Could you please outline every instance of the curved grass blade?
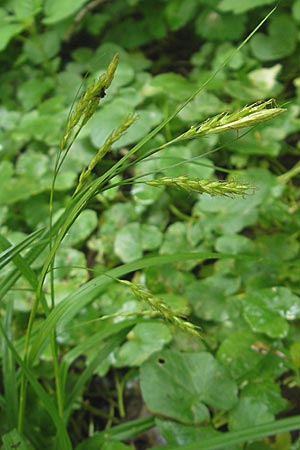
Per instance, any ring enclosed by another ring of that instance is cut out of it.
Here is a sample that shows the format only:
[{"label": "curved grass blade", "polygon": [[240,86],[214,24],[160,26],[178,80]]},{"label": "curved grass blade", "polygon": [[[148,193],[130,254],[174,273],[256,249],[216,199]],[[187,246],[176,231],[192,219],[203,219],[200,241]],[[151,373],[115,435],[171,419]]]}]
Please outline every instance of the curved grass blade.
[{"label": "curved grass blade", "polygon": [[[41,236],[44,230],[42,229],[40,230],[34,231],[33,233],[28,236],[22,241],[20,243],[11,246],[2,251],[0,255],[0,270],[1,270],[10,262],[17,256],[21,253],[20,252],[26,249],[31,246],[31,245],[37,238]],[[2,237],[0,243],[2,247],[2,248],[6,246],[7,241]]]},{"label": "curved grass blade", "polygon": [[153,416],[150,416],[140,419],[133,420],[125,423],[100,432],[96,433],[91,437],[87,439],[78,445],[75,450],[98,450],[103,445],[105,441],[114,439],[112,440],[120,441],[134,438],[136,436],[149,430],[155,426],[154,418]]},{"label": "curved grass blade", "polygon": [[230,445],[234,445],[256,440],[273,435],[299,429],[300,420],[300,416],[294,416],[294,417],[282,419],[270,423],[258,425],[244,430],[222,433],[222,435],[212,438],[204,439],[200,442],[179,446],[170,445],[153,447],[153,450],[217,450],[226,447],[227,449]]},{"label": "curved grass blade", "polygon": [[95,278],[62,300],[50,313],[43,323],[43,325],[33,340],[29,359],[31,364],[39,354],[50,334],[56,327],[63,329],[83,307],[89,304],[95,298],[106,288],[108,284],[112,283],[113,279],[122,277],[127,274],[147,267],[156,266],[189,260],[198,260],[226,258],[228,256],[215,253],[201,252],[192,252],[188,253],[183,253],[175,255],[166,255],[144,258],[141,260],[123,265],[110,270],[106,273]]}]

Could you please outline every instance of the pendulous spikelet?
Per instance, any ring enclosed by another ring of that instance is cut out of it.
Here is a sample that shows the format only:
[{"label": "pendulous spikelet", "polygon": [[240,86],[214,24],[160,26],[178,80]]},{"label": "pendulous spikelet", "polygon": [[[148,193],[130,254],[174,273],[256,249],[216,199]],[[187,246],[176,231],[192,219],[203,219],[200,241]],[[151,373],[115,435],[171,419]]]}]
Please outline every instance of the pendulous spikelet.
[{"label": "pendulous spikelet", "polygon": [[181,329],[183,331],[199,337],[199,327],[185,320],[181,317],[175,314],[175,312],[167,305],[160,298],[153,295],[148,290],[141,286],[135,283],[125,280],[117,280],[121,283],[130,287],[134,295],[139,299],[147,303],[152,309],[160,314],[163,318],[165,320]]}]

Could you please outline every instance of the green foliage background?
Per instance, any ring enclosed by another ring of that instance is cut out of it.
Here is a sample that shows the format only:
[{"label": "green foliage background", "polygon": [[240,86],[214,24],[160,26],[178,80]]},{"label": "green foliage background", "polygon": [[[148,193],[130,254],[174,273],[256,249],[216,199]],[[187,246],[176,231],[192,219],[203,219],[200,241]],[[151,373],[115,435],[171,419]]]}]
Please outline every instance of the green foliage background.
[{"label": "green foliage background", "polygon": [[[36,358],[29,375],[30,385],[23,434],[17,431],[19,386],[22,363],[1,335],[0,430],[5,450],[20,442],[18,449],[62,448],[56,439],[61,422],[52,423],[35,382],[54,398],[53,363],[47,339],[55,321],[65,399],[64,423],[72,444],[63,448],[121,450],[131,447],[127,440],[156,425],[158,440],[135,440],[136,449],[156,447],[166,441],[170,448],[211,448],[259,450],[299,450],[299,434],[290,434],[291,425],[275,438],[241,444],[243,438],[227,445],[223,432],[239,432],[272,423],[275,419],[299,415],[300,367],[299,173],[300,81],[299,73],[300,1],[281,2],[265,24],[239,52],[233,52],[277,2],[270,0],[154,0],[77,1],[63,0],[5,0],[0,8],[1,92],[0,121],[0,199],[1,299],[1,320],[14,349],[22,357],[27,322],[35,294],[31,281],[40,272],[47,250],[43,249],[24,272],[15,260],[6,265],[6,249],[13,244],[16,254],[25,258],[32,243],[28,236],[49,223],[49,198],[57,152],[74,98],[105,69],[116,51],[121,55],[114,81],[95,114],[77,138],[58,175],[53,206],[55,219],[60,216],[77,184],[79,175],[111,132],[133,111],[139,119],[113,146],[111,151],[94,171],[93,178],[100,177],[131,148],[172,113],[176,107],[215,74],[204,90],[135,155],[126,173],[118,173],[102,193],[98,194],[73,224],[56,255],[54,275],[55,308],[46,321],[41,307],[36,318],[32,351]],[[239,132],[234,130],[172,146],[143,160],[144,154],[211,116],[272,97],[288,111],[273,120]],[[241,198],[212,197],[164,187],[156,188],[137,181],[162,176],[174,177],[182,175],[202,179],[239,179],[256,187],[254,194]],[[183,313],[200,328],[202,339],[190,336],[157,318],[139,314],[147,309],[127,287],[112,280],[125,277],[144,285],[174,310]],[[140,398],[140,389],[142,399],[131,416],[129,396]],[[45,300],[50,304],[49,275],[45,287]],[[17,264],[24,277],[12,278]],[[243,439],[248,442],[265,435],[257,433]],[[145,404],[152,416],[142,419]],[[225,66],[217,70],[231,54]]]}]

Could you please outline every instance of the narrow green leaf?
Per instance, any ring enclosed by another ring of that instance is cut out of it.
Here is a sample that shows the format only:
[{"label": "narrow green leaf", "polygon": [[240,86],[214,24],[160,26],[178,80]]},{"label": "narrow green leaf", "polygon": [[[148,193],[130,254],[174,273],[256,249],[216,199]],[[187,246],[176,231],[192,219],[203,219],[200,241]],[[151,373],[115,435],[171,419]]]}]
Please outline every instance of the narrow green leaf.
[{"label": "narrow green leaf", "polygon": [[205,439],[200,442],[194,442],[196,443],[180,446],[161,446],[153,447],[153,450],[216,450],[224,448],[226,446],[238,444],[266,437],[267,436],[273,435],[299,429],[300,416],[293,416],[295,417],[282,419],[271,423],[257,426],[244,430],[232,432],[224,433],[221,436]]},{"label": "narrow green leaf", "polygon": [[45,409],[49,414],[55,424],[61,447],[60,446],[61,450],[72,450],[72,446],[67,432],[64,424],[62,420],[59,416],[56,408],[51,398],[45,391],[31,371],[20,356],[15,349],[13,345],[10,341],[0,321],[0,330],[8,347],[12,354],[14,358],[22,369],[26,377],[39,398],[44,405]]}]

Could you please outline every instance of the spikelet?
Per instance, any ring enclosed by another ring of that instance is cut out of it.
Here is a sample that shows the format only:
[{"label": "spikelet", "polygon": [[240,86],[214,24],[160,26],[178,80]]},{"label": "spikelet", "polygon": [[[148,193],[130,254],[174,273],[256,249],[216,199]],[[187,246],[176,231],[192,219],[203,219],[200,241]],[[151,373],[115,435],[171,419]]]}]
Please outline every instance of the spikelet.
[{"label": "spikelet", "polygon": [[200,336],[199,327],[198,327],[190,322],[183,320],[182,318],[175,314],[173,310],[168,306],[158,297],[154,296],[147,290],[143,287],[134,283],[130,282],[126,280],[117,280],[121,283],[130,287],[134,295],[139,299],[147,303],[153,310],[157,312],[167,321],[181,329],[183,331],[191,334],[198,337]]},{"label": "spikelet", "polygon": [[243,196],[249,193],[249,190],[254,190],[254,188],[246,184],[241,183],[236,180],[223,181],[213,180],[202,180],[195,178],[189,178],[185,176],[181,176],[177,177],[164,177],[153,180],[150,180],[143,182],[149,185],[157,187],[160,186],[165,186],[179,188],[184,189],[185,191],[201,193],[201,194],[206,193],[213,196],[219,195],[222,196],[228,196],[232,197],[235,195],[241,195]]},{"label": "spikelet", "polygon": [[200,136],[219,133],[230,130],[238,129],[255,125],[261,122],[272,119],[283,113],[285,109],[274,106],[274,100],[271,99],[264,102],[259,102],[246,106],[239,111],[229,114],[223,113],[208,119],[204,122],[202,124],[193,126],[186,132],[174,139],[173,142],[177,142],[184,139],[193,138]]},{"label": "spikelet", "polygon": [[112,81],[118,65],[119,55],[115,54],[105,73],[103,74],[89,86],[77,103],[75,109],[70,115],[67,125],[65,134],[59,147],[64,148],[72,132],[77,125],[81,129],[93,115],[101,99],[105,96],[106,90],[110,85]]},{"label": "spikelet", "polygon": [[98,150],[96,154],[92,159],[89,164],[87,168],[83,170],[79,178],[79,181],[76,189],[75,194],[81,189],[83,185],[86,180],[90,175],[92,171],[95,167],[103,158],[110,149],[113,143],[117,141],[127,130],[133,123],[137,117],[133,114],[129,114],[117,129],[112,132],[107,138],[102,146]]}]

